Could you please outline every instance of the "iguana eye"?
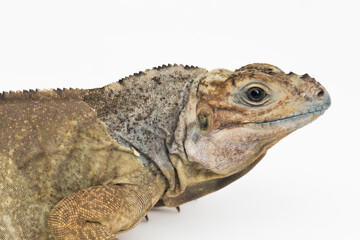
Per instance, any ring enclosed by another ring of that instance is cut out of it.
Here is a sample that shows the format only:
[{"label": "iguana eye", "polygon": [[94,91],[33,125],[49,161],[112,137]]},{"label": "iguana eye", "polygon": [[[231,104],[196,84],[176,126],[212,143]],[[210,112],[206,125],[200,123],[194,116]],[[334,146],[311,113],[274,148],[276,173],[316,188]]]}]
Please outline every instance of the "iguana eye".
[{"label": "iguana eye", "polygon": [[240,89],[236,88],[235,87],[235,92],[233,96],[233,101],[238,104],[241,104],[246,105],[251,107],[255,107],[262,106],[266,104],[270,101],[271,101],[272,91],[270,87],[262,83],[258,82],[253,82],[244,86],[240,86]]},{"label": "iguana eye", "polygon": [[266,92],[262,89],[258,87],[251,87],[251,88],[247,90],[247,96],[249,100],[255,102],[259,102],[263,100],[266,96]]}]

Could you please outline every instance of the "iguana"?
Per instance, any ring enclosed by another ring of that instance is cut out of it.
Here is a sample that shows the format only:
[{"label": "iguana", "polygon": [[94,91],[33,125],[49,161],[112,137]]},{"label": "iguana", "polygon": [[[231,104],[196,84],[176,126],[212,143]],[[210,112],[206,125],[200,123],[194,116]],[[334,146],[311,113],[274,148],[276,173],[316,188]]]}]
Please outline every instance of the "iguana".
[{"label": "iguana", "polygon": [[250,64],[234,71],[219,69],[209,71],[198,67],[178,65],[163,66],[135,74],[101,88],[85,89],[42,90],[2,93],[0,97],[0,239],[49,239],[61,240],[80,239],[113,240],[117,239],[114,234],[133,229],[154,206],[175,207],[220,189],[243,176],[261,160],[269,148],[287,135],[317,118],[330,106],[330,96],[321,85],[308,75],[287,74],[278,68],[268,64]]}]

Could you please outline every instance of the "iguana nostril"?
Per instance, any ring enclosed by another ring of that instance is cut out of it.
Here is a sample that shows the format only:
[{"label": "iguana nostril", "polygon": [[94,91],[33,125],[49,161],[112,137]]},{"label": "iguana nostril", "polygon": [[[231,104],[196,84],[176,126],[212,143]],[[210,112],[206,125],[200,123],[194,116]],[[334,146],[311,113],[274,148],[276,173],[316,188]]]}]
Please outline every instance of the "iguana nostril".
[{"label": "iguana nostril", "polygon": [[318,99],[319,98],[323,96],[324,96],[324,90],[320,90],[317,94]]}]

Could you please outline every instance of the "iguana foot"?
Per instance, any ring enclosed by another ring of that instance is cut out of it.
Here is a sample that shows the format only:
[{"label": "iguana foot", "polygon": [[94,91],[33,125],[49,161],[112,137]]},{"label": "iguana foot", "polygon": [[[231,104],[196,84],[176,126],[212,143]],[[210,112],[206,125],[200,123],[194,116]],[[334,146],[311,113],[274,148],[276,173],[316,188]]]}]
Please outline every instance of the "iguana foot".
[{"label": "iguana foot", "polygon": [[48,221],[51,232],[55,240],[113,240],[117,239],[114,234],[131,229],[137,225],[146,214],[155,204],[165,191],[165,184],[161,181],[162,178],[151,173],[142,175],[145,178],[138,177],[138,182],[120,183],[117,185],[108,185],[96,186],[84,189],[72,194],[65,198],[56,205],[51,212]]}]

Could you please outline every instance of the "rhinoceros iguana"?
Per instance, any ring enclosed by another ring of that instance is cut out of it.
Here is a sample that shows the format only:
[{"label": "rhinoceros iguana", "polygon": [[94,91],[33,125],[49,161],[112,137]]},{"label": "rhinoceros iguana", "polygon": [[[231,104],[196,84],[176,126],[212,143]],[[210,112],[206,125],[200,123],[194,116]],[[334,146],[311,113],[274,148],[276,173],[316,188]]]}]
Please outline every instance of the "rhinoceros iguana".
[{"label": "rhinoceros iguana", "polygon": [[261,160],[269,148],[290,133],[316,119],[330,106],[330,97],[324,88],[307,74],[299,76],[293,73],[286,74],[277,67],[267,64],[251,64],[234,71],[219,69],[211,71],[196,67],[172,65],[164,66],[138,73],[101,88],[85,90],[78,89],[39,91],[5,92],[0,95],[0,239],[57,240],[117,239],[114,234],[132,229],[155,206],[175,207],[220,189],[243,176]]}]

